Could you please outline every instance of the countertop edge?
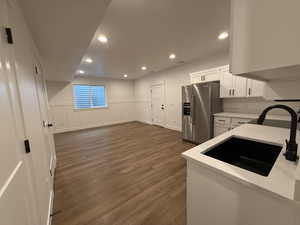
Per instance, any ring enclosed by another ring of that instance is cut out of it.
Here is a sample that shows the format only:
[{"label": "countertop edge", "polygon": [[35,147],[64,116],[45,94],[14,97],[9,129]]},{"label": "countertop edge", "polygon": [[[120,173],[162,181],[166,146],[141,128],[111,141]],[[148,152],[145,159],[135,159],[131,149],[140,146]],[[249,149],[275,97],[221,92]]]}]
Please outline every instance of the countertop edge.
[{"label": "countertop edge", "polygon": [[[255,178],[253,174],[249,175],[247,171],[238,176],[230,169],[237,170],[241,169],[221,161],[214,159],[209,159],[203,158],[200,154],[219,144],[232,136],[238,136],[251,139],[255,139],[267,142],[267,143],[283,143],[278,141],[278,137],[284,141],[288,132],[288,129],[280,128],[267,128],[263,129],[258,127],[255,128],[256,125],[246,124],[248,125],[243,125],[230,131],[193,148],[181,154],[182,157],[200,166],[211,169],[220,174],[225,175],[230,179],[248,186],[254,187],[259,190],[265,191],[275,196],[288,200],[299,203],[300,197],[300,191],[297,187],[298,185],[300,189],[300,182],[298,179],[297,170],[300,171],[300,165],[293,165],[286,161],[282,158],[275,163],[277,167],[274,171],[276,175],[269,178],[274,180],[272,181],[262,181],[261,178]],[[277,130],[279,133],[273,142],[273,138],[268,137],[264,140],[256,137],[256,132],[248,136],[244,134],[253,132],[253,128],[256,131],[257,128],[260,132],[272,129],[280,129],[282,130]],[[288,186],[283,187],[275,186],[285,181],[289,183]],[[297,141],[300,142],[299,132]],[[242,135],[239,135],[239,131],[242,131]],[[271,185],[264,182],[271,182]],[[287,173],[286,177],[282,174]],[[274,188],[271,187],[275,184]]]},{"label": "countertop edge", "polygon": [[[221,112],[213,114],[214,116],[235,118],[250,119],[258,119],[259,115],[260,114],[256,114],[248,113],[250,114],[244,113],[226,112]],[[280,120],[289,121],[290,119],[290,117],[289,116],[281,115],[268,115],[267,114],[266,119],[276,120]]]}]

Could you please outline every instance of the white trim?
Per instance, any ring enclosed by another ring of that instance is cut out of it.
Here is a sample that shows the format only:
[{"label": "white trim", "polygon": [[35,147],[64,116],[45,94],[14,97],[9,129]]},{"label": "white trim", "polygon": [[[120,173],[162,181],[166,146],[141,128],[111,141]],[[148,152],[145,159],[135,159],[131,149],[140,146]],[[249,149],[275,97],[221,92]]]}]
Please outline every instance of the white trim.
[{"label": "white trim", "polygon": [[50,193],[49,205],[48,210],[48,216],[47,225],[51,225],[52,223],[52,217],[51,215],[53,211],[53,205],[54,197],[54,193],[53,189]]},{"label": "white trim", "polygon": [[139,122],[144,123],[149,125],[153,125],[154,124],[150,121],[142,120],[136,120]]},{"label": "white trim", "polygon": [[175,126],[166,125],[165,128],[178,131],[181,132],[181,127]]},{"label": "white trim", "polygon": [[82,130],[93,128],[109,126],[113,125],[117,125],[127,123],[137,121],[135,120],[131,120],[129,121],[121,121],[109,123],[104,123],[98,124],[82,127],[78,127],[64,128],[56,129],[54,132],[55,134],[67,132],[73,131]]}]

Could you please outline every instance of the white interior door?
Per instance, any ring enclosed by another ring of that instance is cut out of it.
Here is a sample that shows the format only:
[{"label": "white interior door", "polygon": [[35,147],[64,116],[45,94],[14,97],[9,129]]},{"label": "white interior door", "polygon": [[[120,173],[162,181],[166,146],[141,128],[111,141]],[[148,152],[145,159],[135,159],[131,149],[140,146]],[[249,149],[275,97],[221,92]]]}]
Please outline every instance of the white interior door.
[{"label": "white interior door", "polygon": [[152,123],[155,125],[164,126],[165,124],[165,103],[164,98],[165,100],[164,84],[159,84],[157,85],[152,85],[151,88],[151,99],[152,117]]},{"label": "white interior door", "polygon": [[1,153],[0,162],[0,225],[28,225],[35,224],[31,213],[32,211],[32,206],[29,197],[30,188],[29,184],[23,156],[21,152],[22,150],[22,143],[19,142],[11,99],[8,76],[9,78],[11,67],[11,63],[8,55],[7,42],[5,38],[3,26],[5,27],[8,20],[6,1],[0,0],[0,119],[1,123],[0,128],[0,155]]},{"label": "white interior door", "polygon": [[8,11],[14,39],[14,43],[10,47],[13,53],[14,58],[11,67],[14,68],[17,82],[17,86],[20,100],[19,103],[21,109],[24,132],[24,137],[29,140],[31,151],[26,157],[33,180],[33,187],[35,194],[36,203],[38,210],[40,225],[45,225],[49,222],[49,218],[51,202],[51,197],[53,192],[52,188],[48,161],[47,158],[47,146],[43,131],[42,117],[39,106],[39,100],[36,85],[34,67],[34,58],[29,35],[26,29],[26,25],[23,19],[18,12],[18,8],[12,4]]}]

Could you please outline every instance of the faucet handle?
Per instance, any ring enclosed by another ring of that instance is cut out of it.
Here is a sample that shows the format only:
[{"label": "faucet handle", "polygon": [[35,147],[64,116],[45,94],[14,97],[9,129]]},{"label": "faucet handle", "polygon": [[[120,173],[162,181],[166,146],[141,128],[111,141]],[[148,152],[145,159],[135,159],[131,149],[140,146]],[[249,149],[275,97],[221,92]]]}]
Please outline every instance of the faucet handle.
[{"label": "faucet handle", "polygon": [[291,161],[298,161],[299,157],[297,154],[297,152],[298,144],[296,143],[292,143],[286,139],[285,141],[286,145],[286,151],[282,154],[286,157],[285,158]]}]

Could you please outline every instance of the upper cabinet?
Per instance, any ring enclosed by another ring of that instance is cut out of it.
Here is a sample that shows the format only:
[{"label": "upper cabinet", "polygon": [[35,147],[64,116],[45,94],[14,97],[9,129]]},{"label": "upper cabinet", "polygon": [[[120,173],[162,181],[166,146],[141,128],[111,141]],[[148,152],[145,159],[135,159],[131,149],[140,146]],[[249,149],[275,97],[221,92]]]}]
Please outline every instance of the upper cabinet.
[{"label": "upper cabinet", "polygon": [[245,97],[263,97],[264,95],[265,82],[246,78],[234,75],[230,73],[228,68],[224,68],[221,72],[220,79],[220,94],[221,98],[235,98],[240,97],[238,98]]},{"label": "upper cabinet", "polygon": [[232,75],[229,71],[228,69],[229,68],[225,69],[221,72],[220,87],[220,95],[222,98],[233,97],[246,97],[246,91],[247,79],[242,77]]},{"label": "upper cabinet", "polygon": [[214,68],[197,72],[193,73],[190,74],[191,84],[198,83],[208,82],[212,81],[216,81],[220,80],[220,72],[223,67],[216,67],[218,68]]},{"label": "upper cabinet", "polygon": [[260,80],[293,79],[300,79],[300,52],[299,48],[300,32],[299,26],[300,16],[299,10],[300,8],[300,0],[277,1],[263,0],[231,0],[231,45],[230,70],[232,74],[239,75]]},{"label": "upper cabinet", "polygon": [[247,79],[247,89],[246,93],[247,97],[260,97],[264,96],[265,86],[265,82],[255,80],[251,79]]},{"label": "upper cabinet", "polygon": [[240,76],[232,75],[229,71],[229,65],[219,67],[210,69],[193,73],[190,74],[191,84],[198,83],[203,83],[213,81],[220,81],[220,98],[230,98],[253,97],[264,97],[265,91],[265,82],[245,78]]}]

